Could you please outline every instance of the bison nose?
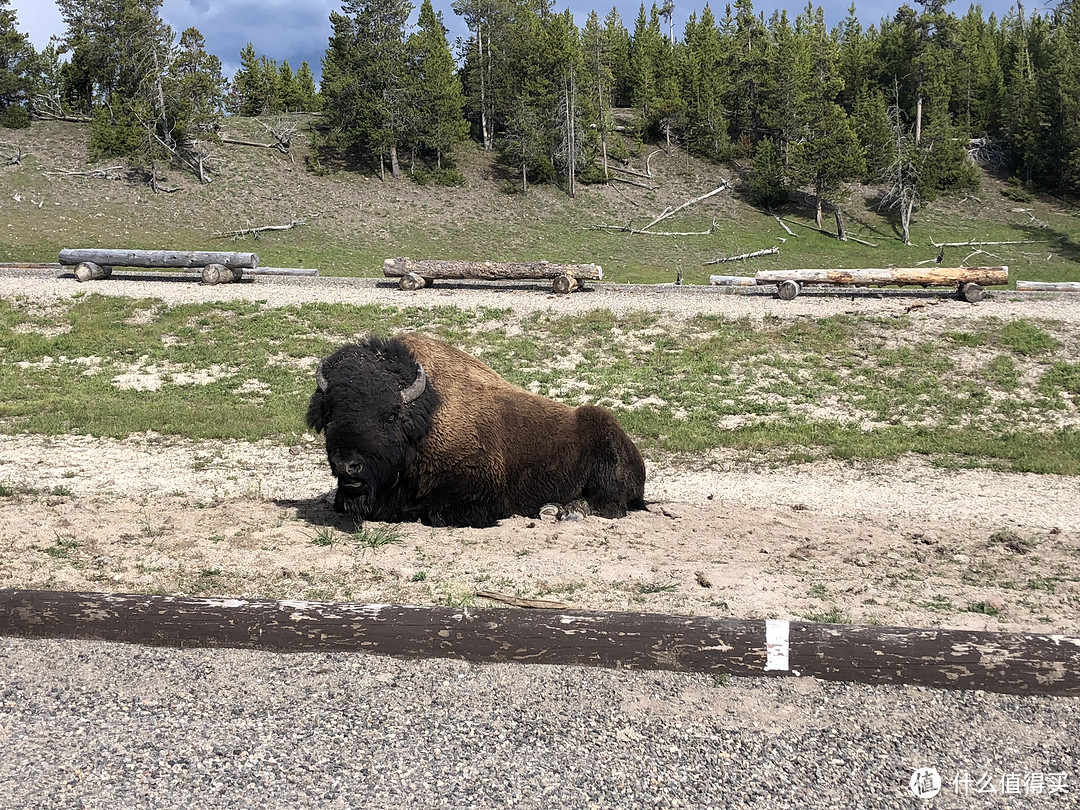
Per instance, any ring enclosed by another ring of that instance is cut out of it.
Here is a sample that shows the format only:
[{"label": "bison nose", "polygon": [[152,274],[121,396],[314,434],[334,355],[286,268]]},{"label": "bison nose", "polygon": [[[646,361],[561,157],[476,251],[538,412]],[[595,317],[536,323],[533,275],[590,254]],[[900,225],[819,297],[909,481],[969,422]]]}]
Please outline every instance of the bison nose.
[{"label": "bison nose", "polygon": [[332,464],[335,474],[342,477],[354,478],[358,478],[362,472],[363,466],[362,462],[358,461],[337,461]]}]

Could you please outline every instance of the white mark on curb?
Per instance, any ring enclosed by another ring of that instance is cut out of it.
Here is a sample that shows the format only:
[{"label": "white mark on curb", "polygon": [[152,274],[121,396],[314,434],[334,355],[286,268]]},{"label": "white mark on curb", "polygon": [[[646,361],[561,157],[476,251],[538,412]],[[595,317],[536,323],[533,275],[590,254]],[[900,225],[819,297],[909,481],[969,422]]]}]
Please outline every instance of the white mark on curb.
[{"label": "white mark on curb", "polygon": [[787,671],[789,667],[789,622],[785,620],[765,620],[765,638],[767,658],[764,668],[765,671]]}]

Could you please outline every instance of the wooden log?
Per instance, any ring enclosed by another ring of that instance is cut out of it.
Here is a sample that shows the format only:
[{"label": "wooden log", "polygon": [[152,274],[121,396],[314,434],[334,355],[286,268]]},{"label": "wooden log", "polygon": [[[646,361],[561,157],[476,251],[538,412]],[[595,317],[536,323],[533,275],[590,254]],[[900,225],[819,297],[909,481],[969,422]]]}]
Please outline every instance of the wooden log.
[{"label": "wooden log", "polygon": [[710,285],[717,286],[754,286],[758,283],[754,277],[740,276],[716,275],[710,275],[709,279]]},{"label": "wooden log", "polygon": [[553,279],[552,284],[553,292],[557,294],[567,294],[579,289],[580,283],[577,278],[570,275],[560,275]]},{"label": "wooden log", "polygon": [[415,273],[408,273],[401,276],[399,282],[399,288],[406,291],[414,291],[429,286],[427,280]]},{"label": "wooden log", "polygon": [[843,625],[611,612],[398,606],[18,590],[0,590],[0,634],[60,638],[91,638],[135,643],[182,646],[224,646],[298,652],[361,651],[409,657],[445,657],[471,661],[602,666],[775,677],[797,675],[873,684],[898,683],[1021,694],[1080,695],[1080,636]]},{"label": "wooden log", "polygon": [[763,270],[756,273],[755,278],[759,284],[774,284],[789,280],[804,284],[825,284],[855,286],[913,285],[928,286],[955,286],[966,283],[978,284],[984,286],[1008,284],[1008,266],[993,267],[928,268],[848,269],[821,269]]},{"label": "wooden log", "polygon": [[59,253],[59,262],[63,265],[76,265],[82,262],[89,262],[117,267],[176,268],[200,268],[210,264],[221,264],[231,268],[254,269],[258,267],[258,256],[254,253],[221,252],[205,251],[160,251],[101,249],[62,249]]},{"label": "wooden log", "polygon": [[971,303],[977,303],[985,299],[986,294],[985,290],[981,285],[973,283],[962,283],[958,290],[958,294],[961,299]]},{"label": "wooden log", "polygon": [[427,279],[471,279],[494,280],[533,279],[553,279],[565,275],[578,279],[599,280],[603,277],[602,267],[594,264],[562,264],[546,262],[479,262],[448,260],[415,260],[407,258],[385,259],[383,270],[385,277],[401,277],[412,273]]},{"label": "wooden log", "polygon": [[88,262],[81,262],[75,267],[74,274],[76,279],[80,282],[84,282],[92,280],[107,278],[111,275],[112,270],[112,266],[103,266],[96,263],[87,261]]},{"label": "wooden log", "polygon": [[798,295],[801,290],[801,286],[799,282],[791,280],[785,280],[779,284],[777,294],[782,300],[792,300]]},{"label": "wooden log", "polygon": [[1058,292],[1080,292],[1080,282],[1045,282],[1017,280],[1016,285],[1016,291],[1035,291]]},{"label": "wooden log", "polygon": [[212,285],[222,283],[228,283],[240,281],[243,275],[243,270],[239,268],[231,268],[221,264],[216,263],[212,263],[207,265],[202,269],[201,278],[203,284]]}]

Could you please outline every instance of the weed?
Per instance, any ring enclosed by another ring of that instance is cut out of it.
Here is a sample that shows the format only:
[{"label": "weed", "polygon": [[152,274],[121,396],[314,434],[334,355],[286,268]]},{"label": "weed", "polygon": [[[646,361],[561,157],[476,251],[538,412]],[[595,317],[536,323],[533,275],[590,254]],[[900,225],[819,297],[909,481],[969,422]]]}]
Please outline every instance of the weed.
[{"label": "weed", "polygon": [[848,618],[837,606],[834,606],[827,611],[803,614],[808,621],[822,623],[838,624],[847,622]]},{"label": "weed", "polygon": [[673,592],[678,588],[677,583],[646,583],[638,583],[635,587],[636,592],[641,595],[656,594],[656,593]]},{"label": "weed", "polygon": [[363,551],[380,549],[392,544],[403,543],[404,537],[398,529],[391,527],[382,527],[368,528],[358,525],[350,537],[351,542]]},{"label": "weed", "polygon": [[986,601],[970,602],[965,609],[968,612],[992,616],[999,616],[1003,614],[1004,609],[991,605]]},{"label": "weed", "polygon": [[74,495],[73,491],[68,487],[61,485],[57,485],[50,490],[50,494],[54,496],[60,496],[69,497]]},{"label": "weed", "polygon": [[410,577],[410,581],[415,582],[422,582],[426,581],[428,576],[428,572],[424,570],[418,570]]},{"label": "weed", "polygon": [[816,599],[823,600],[828,598],[828,591],[826,586],[821,583],[816,583],[811,586],[808,597]]},{"label": "weed", "polygon": [[321,527],[311,540],[313,545],[323,547],[328,547],[333,546],[337,539],[334,529],[329,527]]},{"label": "weed", "polygon": [[717,688],[723,688],[730,685],[730,674],[725,672],[726,673],[712,673],[712,685]]},{"label": "weed", "polygon": [[1005,529],[995,532],[989,539],[989,546],[1002,546],[1011,551],[1018,554],[1027,554],[1036,546],[1036,542],[1020,535],[1016,532],[1010,529]]},{"label": "weed", "polygon": [[14,486],[4,483],[0,483],[0,497],[11,497],[15,496],[17,491]]}]

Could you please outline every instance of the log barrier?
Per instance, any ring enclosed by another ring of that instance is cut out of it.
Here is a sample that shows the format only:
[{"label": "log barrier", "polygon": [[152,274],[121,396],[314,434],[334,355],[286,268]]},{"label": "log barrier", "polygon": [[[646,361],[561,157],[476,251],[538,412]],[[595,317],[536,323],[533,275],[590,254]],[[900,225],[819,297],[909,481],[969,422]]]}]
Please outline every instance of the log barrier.
[{"label": "log barrier", "polygon": [[563,294],[579,289],[581,280],[602,280],[603,269],[597,264],[561,264],[544,261],[534,262],[481,262],[450,260],[415,260],[405,257],[385,259],[383,269],[384,277],[399,278],[399,289],[411,291],[431,286],[434,280],[463,279],[494,281],[539,279],[552,281],[553,292]]},{"label": "log barrier", "polygon": [[1080,282],[1045,282],[1017,280],[1016,285],[1016,291],[1035,291],[1058,292],[1080,292]]},{"label": "log barrier", "polygon": [[258,254],[211,251],[165,251],[98,249],[62,249],[59,253],[59,264],[64,265],[77,265],[83,262],[89,262],[116,267],[169,268],[201,268],[211,264],[221,264],[228,268],[251,270],[258,268]]},{"label": "log barrier", "polygon": [[974,689],[1013,694],[1080,695],[1080,636],[826,624],[772,620],[748,620],[617,612],[430,607],[64,592],[33,590],[0,590],[0,634],[52,638],[89,638],[132,643],[179,646],[223,646],[291,652],[359,651],[407,657],[443,657],[478,662],[505,662],[622,667],[765,677],[802,676],[870,684],[909,684],[952,689]]}]

